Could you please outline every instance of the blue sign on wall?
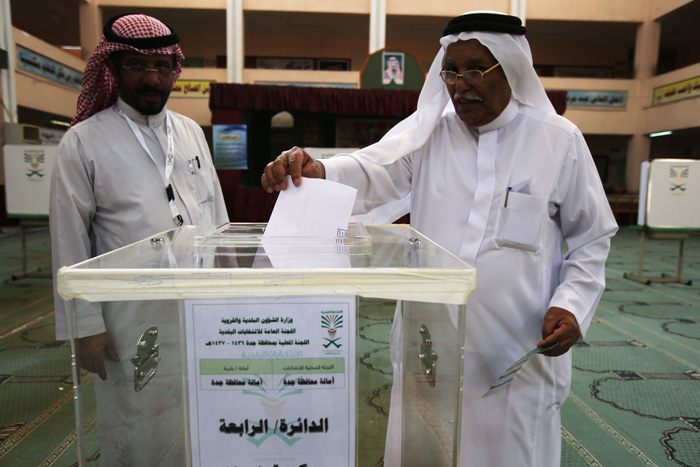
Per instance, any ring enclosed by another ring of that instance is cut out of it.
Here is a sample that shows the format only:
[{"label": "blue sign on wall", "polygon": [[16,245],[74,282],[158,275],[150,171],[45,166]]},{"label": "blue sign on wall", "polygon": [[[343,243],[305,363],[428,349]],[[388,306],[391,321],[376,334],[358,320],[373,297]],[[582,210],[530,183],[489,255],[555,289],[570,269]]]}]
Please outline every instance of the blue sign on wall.
[{"label": "blue sign on wall", "polygon": [[587,106],[610,107],[626,107],[627,99],[627,91],[575,91],[569,90],[567,93],[567,106]]},{"label": "blue sign on wall", "polygon": [[18,46],[17,63],[18,67],[42,76],[48,79],[70,86],[78,88],[82,88],[82,73],[27,49]]},{"label": "blue sign on wall", "polygon": [[247,170],[247,140],[246,125],[213,125],[213,140],[214,162],[217,169]]}]

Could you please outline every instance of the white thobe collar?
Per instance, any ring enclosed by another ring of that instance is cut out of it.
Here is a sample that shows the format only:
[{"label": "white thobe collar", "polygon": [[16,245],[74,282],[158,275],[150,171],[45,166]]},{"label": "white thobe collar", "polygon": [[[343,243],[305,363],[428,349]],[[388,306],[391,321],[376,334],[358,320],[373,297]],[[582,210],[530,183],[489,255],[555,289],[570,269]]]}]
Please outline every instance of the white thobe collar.
[{"label": "white thobe collar", "polygon": [[471,265],[476,265],[479,250],[484,240],[487,228],[495,194],[498,151],[498,129],[510,123],[518,113],[519,106],[513,98],[497,118],[488,124],[480,127],[470,128],[477,140],[476,168],[478,173],[478,181],[473,197],[472,204],[468,219],[468,225],[460,248],[459,257]]},{"label": "white thobe collar", "polygon": [[165,106],[159,113],[152,115],[146,115],[142,114],[124,101],[119,97],[116,104],[118,108],[124,112],[130,119],[137,123],[149,126],[151,128],[156,128],[163,125],[167,111]]},{"label": "white thobe collar", "polygon": [[481,134],[501,128],[511,122],[517,114],[519,109],[519,105],[515,99],[511,97],[510,102],[497,118],[488,124],[478,127],[473,128],[477,134]]}]

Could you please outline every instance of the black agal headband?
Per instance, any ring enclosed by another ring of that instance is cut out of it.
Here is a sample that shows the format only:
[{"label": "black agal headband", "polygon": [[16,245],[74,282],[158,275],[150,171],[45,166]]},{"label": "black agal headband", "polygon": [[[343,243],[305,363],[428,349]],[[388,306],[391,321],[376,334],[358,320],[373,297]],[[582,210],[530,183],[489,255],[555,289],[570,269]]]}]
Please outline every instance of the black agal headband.
[{"label": "black agal headband", "polygon": [[125,44],[143,50],[167,47],[178,44],[180,39],[175,30],[166,23],[160,21],[170,30],[171,34],[162,36],[139,38],[130,38],[117,35],[112,29],[113,24],[122,17],[131,15],[131,13],[114,16],[108,20],[103,29],[103,33],[105,37],[109,42]]},{"label": "black agal headband", "polygon": [[474,13],[459,16],[451,19],[443,32],[443,36],[455,34],[462,32],[471,32],[475,31],[482,32],[493,32],[520,35],[526,34],[526,27],[522,26],[522,22],[519,17],[509,15],[489,13]]}]

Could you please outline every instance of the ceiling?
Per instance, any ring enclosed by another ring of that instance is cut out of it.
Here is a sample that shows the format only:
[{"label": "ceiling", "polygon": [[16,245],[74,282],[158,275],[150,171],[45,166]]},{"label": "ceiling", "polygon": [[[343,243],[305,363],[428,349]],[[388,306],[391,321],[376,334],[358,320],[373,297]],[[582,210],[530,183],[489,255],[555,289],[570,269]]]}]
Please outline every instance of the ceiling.
[{"label": "ceiling", "polygon": [[78,0],[10,0],[10,5],[12,17],[12,25],[51,44],[59,46],[64,45],[79,45],[79,18]]},{"label": "ceiling", "polygon": [[[369,15],[343,15],[284,12],[245,11],[244,20],[247,35],[295,36],[309,36],[322,38],[329,35],[367,40],[369,35]],[[13,26],[56,46],[80,46],[79,19],[79,4],[84,0],[10,0]],[[528,20],[528,41],[534,44],[556,43],[571,46],[590,46],[603,47],[608,44],[634,49],[638,24],[632,23]],[[157,17],[170,25],[183,37],[190,34],[225,35],[226,19],[223,10],[193,9],[162,9],[152,8],[138,8],[138,11]],[[682,47],[700,50],[700,35],[696,31],[697,20],[700,16],[700,0],[694,0],[661,19],[661,50],[671,50]],[[393,43],[403,40],[433,42],[441,35],[448,18],[431,16],[387,16],[387,40]],[[105,19],[117,14],[134,12],[135,8],[115,7],[105,7],[102,12]],[[687,131],[699,132],[700,128]]]},{"label": "ceiling", "polygon": [[[369,19],[367,15],[340,15],[313,13],[246,11],[244,21],[247,33],[256,34],[318,36],[332,34],[337,37],[368,37]],[[54,45],[78,46],[80,42],[79,33],[79,0],[11,0],[12,21],[15,26]],[[628,23],[598,22],[594,23],[531,20],[527,22],[530,42],[549,41],[570,45],[598,45],[613,44],[633,47],[636,36],[636,24]],[[209,34],[225,34],[225,16],[221,10],[139,8],[139,12],[153,15],[171,25],[182,36],[204,30]],[[661,19],[662,27],[661,49],[674,48],[690,44],[700,45],[700,36],[696,32],[697,18],[700,18],[700,0],[695,0]],[[388,16],[387,21],[387,37],[392,40],[434,41],[439,36],[448,18],[425,16]],[[133,12],[134,8],[116,7],[105,7],[102,16],[108,18],[115,14]]]},{"label": "ceiling", "polygon": [[698,19],[700,19],[700,0],[695,0],[661,18],[661,23],[662,27],[661,34],[661,48],[671,49],[680,47],[689,44],[700,46],[700,36],[697,32]]}]

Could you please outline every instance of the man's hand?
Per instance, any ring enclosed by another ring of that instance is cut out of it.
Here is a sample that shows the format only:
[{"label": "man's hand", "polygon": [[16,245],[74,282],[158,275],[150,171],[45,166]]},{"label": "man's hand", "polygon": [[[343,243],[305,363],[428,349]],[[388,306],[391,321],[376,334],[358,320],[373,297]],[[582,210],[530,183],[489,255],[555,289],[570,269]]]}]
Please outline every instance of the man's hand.
[{"label": "man's hand", "polygon": [[314,178],[325,178],[325,170],[324,165],[310,156],[302,149],[295,146],[291,150],[285,151],[272,162],[267,165],[261,178],[261,183],[264,189],[269,193],[283,190],[287,188],[286,176],[291,175],[294,186],[298,186],[301,182],[301,177]]},{"label": "man's hand", "polygon": [[570,312],[564,309],[556,307],[550,307],[545,315],[542,330],[542,334],[543,340],[538,343],[536,347],[545,347],[555,343],[559,344],[542,354],[550,357],[562,355],[568,351],[570,347],[576,343],[580,337],[581,333],[575,316]]},{"label": "man's hand", "polygon": [[90,372],[97,373],[102,380],[107,380],[104,358],[105,352],[111,360],[116,362],[121,361],[107,332],[78,339],[76,347],[78,363],[80,367]]}]

